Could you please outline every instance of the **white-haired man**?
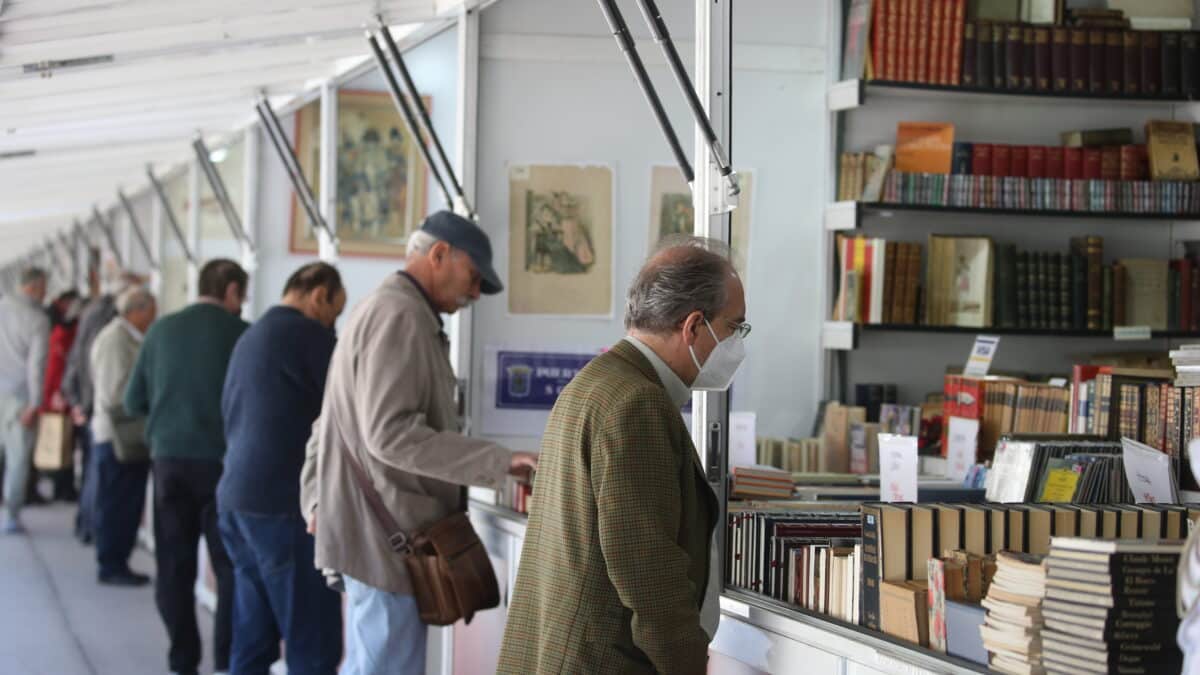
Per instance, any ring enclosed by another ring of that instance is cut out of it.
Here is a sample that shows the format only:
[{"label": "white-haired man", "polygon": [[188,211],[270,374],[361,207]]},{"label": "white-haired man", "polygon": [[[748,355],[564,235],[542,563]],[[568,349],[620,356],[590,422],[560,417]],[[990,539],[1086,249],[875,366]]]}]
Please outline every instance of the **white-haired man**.
[{"label": "white-haired man", "polygon": [[440,314],[452,314],[485,294],[497,294],[503,288],[492,266],[491,248],[486,234],[471,221],[445,211],[431,215],[410,241],[405,271],[392,275],[353,310],[333,354],[320,418],[316,423],[302,475],[302,510],[316,527],[315,565],[342,573],[347,591],[346,657],[341,675],[408,674],[424,673],[426,629],[420,618],[408,572],[370,511],[366,497],[353,476],[352,460],[362,466],[386,508],[406,532],[418,531],[465,507],[463,485],[498,487],[508,474],[525,475],[537,463],[529,453],[514,453],[493,443],[460,435],[454,380]]},{"label": "white-haired man", "polygon": [[123,395],[138,354],[143,337],[157,315],[155,297],[145,287],[135,286],[124,291],[115,299],[117,315],[96,336],[89,353],[89,368],[94,389],[94,406],[91,428],[94,441],[91,456],[96,500],[94,517],[98,578],[101,584],[124,586],[144,586],[150,578],[129,569],[128,562],[134,546],[145,503],[146,485],[150,464],[149,449],[144,441],[145,417],[129,415],[123,405]]}]

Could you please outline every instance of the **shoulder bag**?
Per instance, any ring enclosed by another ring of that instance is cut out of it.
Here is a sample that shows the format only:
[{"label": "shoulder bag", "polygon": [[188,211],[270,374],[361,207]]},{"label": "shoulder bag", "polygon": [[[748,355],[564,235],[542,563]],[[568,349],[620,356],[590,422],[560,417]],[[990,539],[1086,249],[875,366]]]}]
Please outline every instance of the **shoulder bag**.
[{"label": "shoulder bag", "polygon": [[468,624],[477,611],[493,608],[499,605],[498,584],[487,552],[464,511],[453,513],[412,536],[402,530],[388,510],[359,462],[347,447],[344,453],[355,480],[363,494],[375,519],[387,537],[391,549],[401,555],[410,577],[421,620],[428,625],[451,625],[461,618]]}]

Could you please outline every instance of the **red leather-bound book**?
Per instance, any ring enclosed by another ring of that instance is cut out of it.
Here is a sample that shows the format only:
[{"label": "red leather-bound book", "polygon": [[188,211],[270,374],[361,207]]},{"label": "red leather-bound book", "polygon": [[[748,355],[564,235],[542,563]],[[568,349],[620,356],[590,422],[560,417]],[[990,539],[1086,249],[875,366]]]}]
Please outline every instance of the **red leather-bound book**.
[{"label": "red leather-bound book", "polygon": [[881,80],[890,80],[891,76],[886,59],[886,47],[887,5],[896,0],[874,0],[872,8],[871,27],[871,56],[874,69],[874,76]]},{"label": "red leather-bound book", "polygon": [[1088,147],[1090,148],[1083,148],[1083,173],[1082,178],[1090,180],[1102,178],[1102,164],[1103,154],[1101,148]]},{"label": "red leather-bound book", "polygon": [[1029,146],[1012,146],[1010,150],[1010,170],[1007,175],[1015,177],[1029,177],[1028,171],[1029,165]]},{"label": "red leather-bound book", "polygon": [[1083,178],[1083,148],[1062,148],[1064,160],[1064,173],[1063,177],[1067,179],[1079,179]]},{"label": "red leather-bound book", "polygon": [[964,64],[970,63],[963,58],[964,46],[964,28],[966,17],[966,0],[949,0],[953,11],[952,15],[948,17],[950,48],[947,60],[948,84],[957,85],[961,83],[966,68]]},{"label": "red leather-bound book", "polygon": [[1027,151],[1027,164],[1026,175],[1031,178],[1045,178],[1049,177],[1047,170],[1047,152],[1048,148],[1045,146],[1028,146]]},{"label": "red leather-bound book", "polygon": [[1000,144],[992,146],[992,170],[990,175],[1001,177],[1011,176],[1012,155],[1011,150],[1012,146]]},{"label": "red leather-bound book", "polygon": [[933,0],[918,0],[915,19],[915,40],[913,45],[914,53],[914,80],[920,83],[930,83],[929,70],[930,58],[933,42],[931,32],[931,17]]},{"label": "red leather-bound book", "polygon": [[1101,163],[1100,178],[1104,180],[1119,180],[1121,175],[1121,150],[1120,146],[1106,146],[1101,149]]},{"label": "red leather-bound book", "polygon": [[1119,147],[1119,180],[1126,181],[1132,181],[1139,180],[1141,155],[1138,146],[1134,145],[1125,145]]},{"label": "red leather-bound book", "polygon": [[993,148],[992,144],[976,143],[972,145],[972,175],[988,176],[993,175],[992,170],[992,152]]},{"label": "red leather-bound book", "polygon": [[926,65],[926,81],[936,85],[946,84],[943,69],[943,53],[946,47],[945,42],[945,23],[943,19],[944,10],[948,9],[946,0],[932,0],[930,7],[928,28],[930,37]]},{"label": "red leather-bound book", "polygon": [[1055,179],[1062,179],[1066,178],[1064,147],[1058,146],[1046,146],[1045,173],[1045,177]]}]

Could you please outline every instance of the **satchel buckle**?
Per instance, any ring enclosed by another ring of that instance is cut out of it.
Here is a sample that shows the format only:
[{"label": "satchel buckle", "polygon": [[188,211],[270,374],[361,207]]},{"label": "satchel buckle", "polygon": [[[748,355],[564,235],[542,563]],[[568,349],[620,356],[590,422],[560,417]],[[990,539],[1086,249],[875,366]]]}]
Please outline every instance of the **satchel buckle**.
[{"label": "satchel buckle", "polygon": [[410,542],[406,533],[402,532],[393,533],[389,538],[389,543],[393,551],[398,552],[408,552],[410,549]]}]

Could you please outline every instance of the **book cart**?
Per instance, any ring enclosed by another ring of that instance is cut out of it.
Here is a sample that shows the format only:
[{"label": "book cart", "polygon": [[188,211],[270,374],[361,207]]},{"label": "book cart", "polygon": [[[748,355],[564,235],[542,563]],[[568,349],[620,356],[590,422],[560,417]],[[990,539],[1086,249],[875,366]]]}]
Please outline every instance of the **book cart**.
[{"label": "book cart", "polygon": [[[1132,127],[1140,143],[1146,120],[1195,120],[1197,107],[1183,98],[993,90],[840,77],[845,24],[852,7],[850,0],[831,0],[826,7],[829,25],[826,166],[828,202],[823,206],[820,284],[822,295],[822,398],[854,404],[855,385],[866,383],[897,383],[900,403],[919,403],[928,392],[939,392],[948,366],[962,367],[978,334],[1002,337],[994,371],[1067,372],[1089,354],[1165,350],[1200,338],[1200,334],[1186,329],[1133,331],[1063,328],[970,327],[858,322],[833,319],[840,281],[836,235],[860,235],[925,244],[931,234],[990,236],[994,241],[1034,249],[1067,251],[1069,239],[1091,235],[1103,237],[1105,262],[1127,258],[1175,259],[1185,255],[1185,243],[1198,238],[1200,215],[1137,213],[1116,209],[1091,211],[960,207],[836,200],[841,152],[869,152],[877,146],[896,143],[897,124],[903,120],[953,123],[956,141],[1058,146],[1060,132],[1117,127]],[[987,667],[726,584],[722,600],[722,624],[712,649],[767,672],[927,673],[987,672]],[[736,157],[736,135],[731,147]]]}]

